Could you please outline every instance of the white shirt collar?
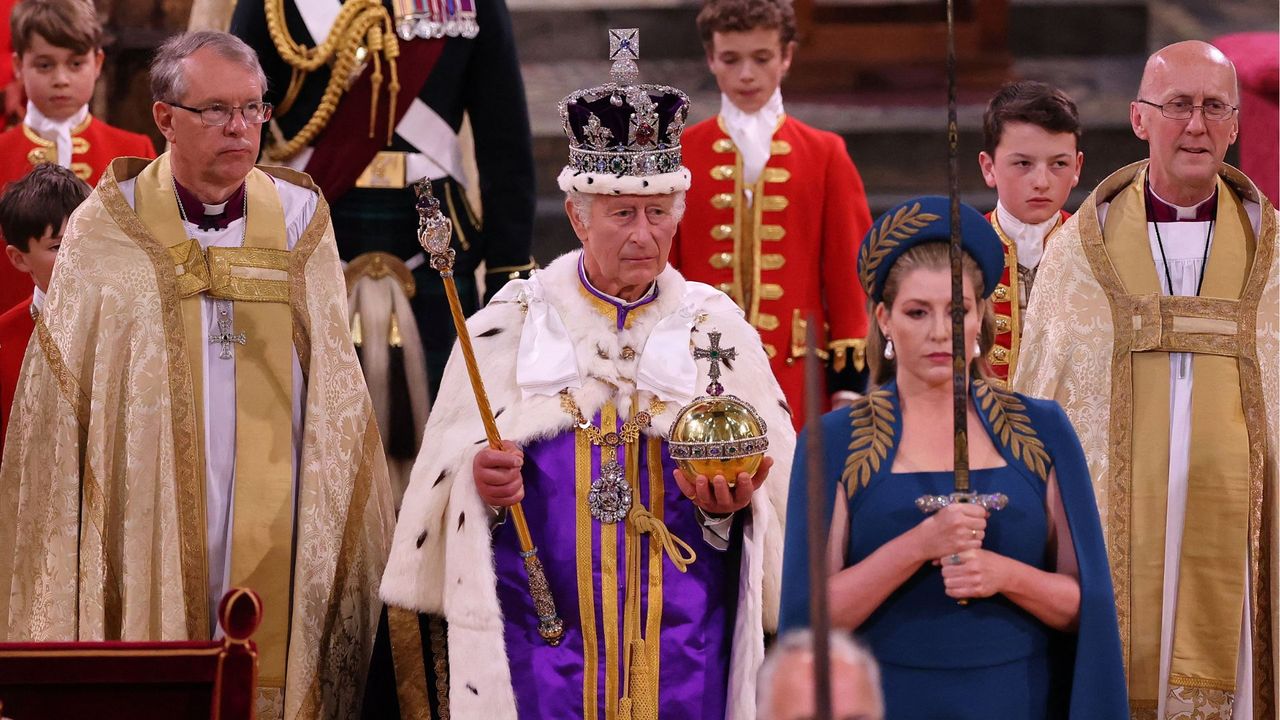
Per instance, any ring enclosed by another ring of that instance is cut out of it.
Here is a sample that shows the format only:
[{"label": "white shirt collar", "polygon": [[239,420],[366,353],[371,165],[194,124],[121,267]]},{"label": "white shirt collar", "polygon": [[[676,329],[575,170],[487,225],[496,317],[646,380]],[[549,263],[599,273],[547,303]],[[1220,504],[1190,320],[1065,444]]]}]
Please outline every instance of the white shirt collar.
[{"label": "white shirt collar", "polygon": [[78,126],[89,115],[87,103],[65,120],[57,121],[43,115],[32,101],[28,100],[24,123],[36,133],[45,139],[55,143],[57,154],[57,163],[63,167],[70,167],[72,150],[71,143],[71,130]]},{"label": "white shirt collar", "polygon": [[746,113],[735,105],[726,94],[721,93],[721,106],[720,115],[729,127],[744,127],[750,124],[762,124],[767,125],[770,137],[774,128],[784,112],[783,103],[780,88],[776,88],[774,92],[766,103],[757,111],[753,113]]},{"label": "white shirt collar", "polygon": [[772,136],[784,114],[781,92],[778,88],[761,109],[753,113],[746,113],[733,104],[726,94],[722,93],[720,117],[732,140],[742,154],[744,181],[745,185],[754,185],[770,156]]},{"label": "white shirt collar", "polygon": [[32,306],[38,311],[43,310],[43,304],[45,299],[46,293],[37,286],[33,291]]},{"label": "white shirt collar", "polygon": [[998,200],[996,208],[997,219],[1001,231],[1015,244],[1019,264],[1029,269],[1036,267],[1042,256],[1046,238],[1060,221],[1060,213],[1056,212],[1046,221],[1036,224],[1025,223],[1014,216]]}]

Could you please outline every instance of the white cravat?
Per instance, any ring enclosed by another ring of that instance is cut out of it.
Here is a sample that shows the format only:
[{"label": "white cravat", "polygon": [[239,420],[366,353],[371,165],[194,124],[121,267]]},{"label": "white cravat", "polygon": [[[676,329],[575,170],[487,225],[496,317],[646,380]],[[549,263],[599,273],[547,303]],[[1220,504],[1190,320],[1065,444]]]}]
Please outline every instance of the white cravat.
[{"label": "white cravat", "polygon": [[1045,239],[1058,223],[1060,216],[1056,211],[1048,220],[1038,224],[1031,224],[1021,221],[1006,209],[999,200],[996,207],[997,220],[1001,231],[1016,245],[1018,264],[1029,269],[1037,268],[1043,254]]},{"label": "white cravat", "polygon": [[88,115],[88,104],[84,105],[67,119],[59,121],[48,118],[41,113],[32,101],[28,100],[24,123],[43,138],[55,143],[57,158],[57,164],[66,168],[70,168],[72,152],[71,130],[81,123]]},{"label": "white cravat", "polygon": [[784,112],[780,89],[776,89],[770,98],[760,110],[747,114],[734,105],[727,95],[722,94],[720,117],[732,140],[742,155],[744,185],[754,185],[771,155],[771,139]]}]

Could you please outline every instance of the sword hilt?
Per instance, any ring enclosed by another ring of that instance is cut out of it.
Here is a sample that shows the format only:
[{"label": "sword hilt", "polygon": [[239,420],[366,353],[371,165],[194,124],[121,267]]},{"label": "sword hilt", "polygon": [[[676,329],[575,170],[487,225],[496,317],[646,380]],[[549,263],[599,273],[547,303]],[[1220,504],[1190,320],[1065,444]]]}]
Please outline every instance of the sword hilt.
[{"label": "sword hilt", "polygon": [[[979,505],[988,511],[998,511],[1004,509],[1008,503],[1008,497],[1002,493],[981,494],[969,491],[967,492],[954,492],[947,495],[925,495],[918,498],[915,502],[918,509],[925,514],[933,513],[951,505],[959,503]],[[964,607],[969,604],[968,599],[959,599],[956,603]]]},{"label": "sword hilt", "polygon": [[936,512],[953,504],[961,503],[978,505],[989,511],[998,511],[1004,509],[1008,503],[1008,497],[1002,493],[981,494],[972,492],[954,492],[948,495],[925,495],[918,498],[915,502],[918,509],[925,514]]}]

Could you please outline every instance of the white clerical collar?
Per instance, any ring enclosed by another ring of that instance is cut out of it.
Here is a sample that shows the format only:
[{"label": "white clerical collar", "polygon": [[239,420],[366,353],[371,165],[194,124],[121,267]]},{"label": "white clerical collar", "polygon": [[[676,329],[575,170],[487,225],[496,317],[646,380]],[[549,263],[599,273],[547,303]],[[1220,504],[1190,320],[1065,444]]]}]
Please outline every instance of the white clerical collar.
[{"label": "white clerical collar", "polygon": [[1060,222],[1060,213],[1056,212],[1046,221],[1036,224],[1025,223],[1017,218],[998,200],[996,208],[997,219],[1001,232],[1015,244],[1019,264],[1029,269],[1036,268],[1042,256],[1045,242],[1048,236]]},{"label": "white clerical collar", "polygon": [[70,167],[72,150],[71,131],[84,121],[88,114],[87,103],[65,120],[54,120],[43,115],[32,101],[28,100],[24,123],[36,133],[45,139],[54,142],[57,152],[57,164],[63,167]]},{"label": "white clerical collar", "polygon": [[726,130],[742,155],[744,184],[754,185],[770,156],[772,136],[784,115],[784,110],[780,89],[775,89],[773,94],[761,109],[753,113],[745,113],[722,92],[720,117]]},{"label": "white clerical collar", "polygon": [[32,300],[32,306],[35,310],[40,311],[43,309],[43,305],[46,295],[38,286],[34,288]]}]

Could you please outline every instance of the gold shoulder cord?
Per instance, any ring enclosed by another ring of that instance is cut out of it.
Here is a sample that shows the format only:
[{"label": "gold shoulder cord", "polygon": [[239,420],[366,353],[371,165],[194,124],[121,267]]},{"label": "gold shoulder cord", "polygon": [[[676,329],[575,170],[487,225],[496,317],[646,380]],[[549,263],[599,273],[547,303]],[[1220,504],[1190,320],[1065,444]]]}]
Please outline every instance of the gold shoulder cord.
[{"label": "gold shoulder cord", "polygon": [[289,87],[276,113],[282,116],[291,109],[307,75],[325,64],[330,64],[332,72],[319,105],[306,124],[293,138],[270,148],[264,153],[269,160],[280,161],[291,159],[312,142],[317,134],[324,129],[337,107],[338,102],[363,59],[360,51],[366,51],[373,63],[369,137],[373,138],[376,126],[378,94],[383,81],[382,60],[387,62],[390,78],[387,90],[389,109],[386,143],[390,144],[396,121],[396,98],[400,88],[396,63],[400,51],[391,16],[379,0],[348,0],[343,5],[325,41],[317,47],[310,48],[297,44],[289,33],[284,21],[284,0],[266,0],[265,11],[269,33],[280,56],[293,70]]}]

